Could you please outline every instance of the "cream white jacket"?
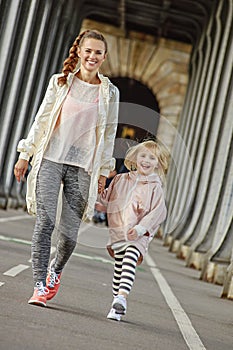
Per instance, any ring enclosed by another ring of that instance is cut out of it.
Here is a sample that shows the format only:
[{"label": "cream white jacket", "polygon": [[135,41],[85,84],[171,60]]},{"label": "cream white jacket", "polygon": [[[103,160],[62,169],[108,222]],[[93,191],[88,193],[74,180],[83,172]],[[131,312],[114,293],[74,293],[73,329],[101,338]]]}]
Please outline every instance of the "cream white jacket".
[{"label": "cream white jacket", "polygon": [[[32,215],[36,215],[36,182],[37,176],[45,150],[47,146],[53,131],[63,103],[66,97],[77,70],[67,76],[67,84],[63,85],[62,87],[58,85],[58,78],[62,74],[56,74],[51,77],[45,96],[37,113],[33,124],[26,139],[21,139],[16,150],[20,153],[19,158],[27,160],[33,157],[31,162],[32,168],[29,174],[27,182],[27,192],[26,199],[28,212]],[[93,165],[93,170],[91,174],[88,203],[82,220],[91,220],[93,215],[98,189],[98,179],[100,175],[108,176],[110,171],[114,169],[116,160],[112,157],[118,120],[119,100],[119,92],[116,86],[113,85],[107,77],[99,74],[101,82],[100,89],[98,111],[98,124],[96,132],[97,136],[97,145]]]}]

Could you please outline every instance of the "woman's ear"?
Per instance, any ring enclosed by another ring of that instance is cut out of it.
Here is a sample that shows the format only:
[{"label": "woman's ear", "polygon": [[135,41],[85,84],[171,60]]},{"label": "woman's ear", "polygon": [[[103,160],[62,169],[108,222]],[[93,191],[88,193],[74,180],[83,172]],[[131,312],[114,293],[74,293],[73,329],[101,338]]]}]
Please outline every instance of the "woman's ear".
[{"label": "woman's ear", "polygon": [[80,58],[80,47],[78,47],[77,52],[78,57]]}]

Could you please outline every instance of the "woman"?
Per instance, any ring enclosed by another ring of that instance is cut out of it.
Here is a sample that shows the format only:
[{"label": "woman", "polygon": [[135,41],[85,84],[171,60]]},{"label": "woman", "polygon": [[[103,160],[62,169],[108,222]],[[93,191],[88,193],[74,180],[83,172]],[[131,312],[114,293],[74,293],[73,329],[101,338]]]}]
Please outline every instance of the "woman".
[{"label": "woman", "polygon": [[[28,177],[27,198],[28,213],[37,215],[32,241],[32,265],[34,284],[34,293],[28,303],[42,306],[46,306],[46,302],[55,296],[60,285],[61,272],[76,246],[78,231],[82,218],[89,221],[92,217],[97,194],[104,190],[106,179],[110,171],[114,169],[115,161],[112,156],[117,125],[119,94],[118,90],[108,79],[99,73],[99,69],[106,58],[107,50],[107,42],[101,33],[91,30],[87,30],[79,35],[75,40],[69,52],[69,57],[64,61],[62,74],[54,74],[50,80],[46,93],[27,138],[20,141],[17,150],[21,153],[13,171],[18,182],[24,177],[27,170],[30,157],[32,157],[32,169]],[[48,274],[47,273],[50,255],[51,237],[56,222],[57,204],[61,184],[63,184],[62,203],[62,210],[58,229],[59,237],[55,258],[51,262]],[[80,68],[77,66],[80,59]]]}]

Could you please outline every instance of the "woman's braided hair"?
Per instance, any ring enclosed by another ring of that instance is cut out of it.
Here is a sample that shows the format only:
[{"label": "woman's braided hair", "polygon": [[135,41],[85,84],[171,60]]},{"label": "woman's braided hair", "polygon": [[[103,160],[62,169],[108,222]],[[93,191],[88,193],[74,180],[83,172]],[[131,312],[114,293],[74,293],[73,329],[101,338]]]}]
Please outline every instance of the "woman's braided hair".
[{"label": "woman's braided hair", "polygon": [[90,38],[98,40],[103,41],[105,45],[105,53],[107,53],[107,43],[104,37],[101,33],[96,30],[87,30],[83,32],[82,32],[74,41],[72,46],[69,51],[69,57],[65,59],[63,63],[63,67],[62,71],[63,75],[62,76],[58,78],[58,84],[61,86],[65,85],[67,81],[68,73],[73,72],[77,65],[79,59],[78,54],[78,47],[82,46],[83,42],[86,38]]}]

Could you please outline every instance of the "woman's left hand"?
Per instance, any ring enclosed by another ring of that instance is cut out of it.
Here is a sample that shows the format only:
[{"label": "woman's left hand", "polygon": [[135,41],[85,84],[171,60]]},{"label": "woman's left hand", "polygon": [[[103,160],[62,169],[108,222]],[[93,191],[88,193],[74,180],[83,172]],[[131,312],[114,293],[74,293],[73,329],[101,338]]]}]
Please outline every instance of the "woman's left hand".
[{"label": "woman's left hand", "polygon": [[103,193],[104,189],[105,189],[106,181],[107,178],[105,176],[101,175],[100,176],[98,182],[98,193]]}]

